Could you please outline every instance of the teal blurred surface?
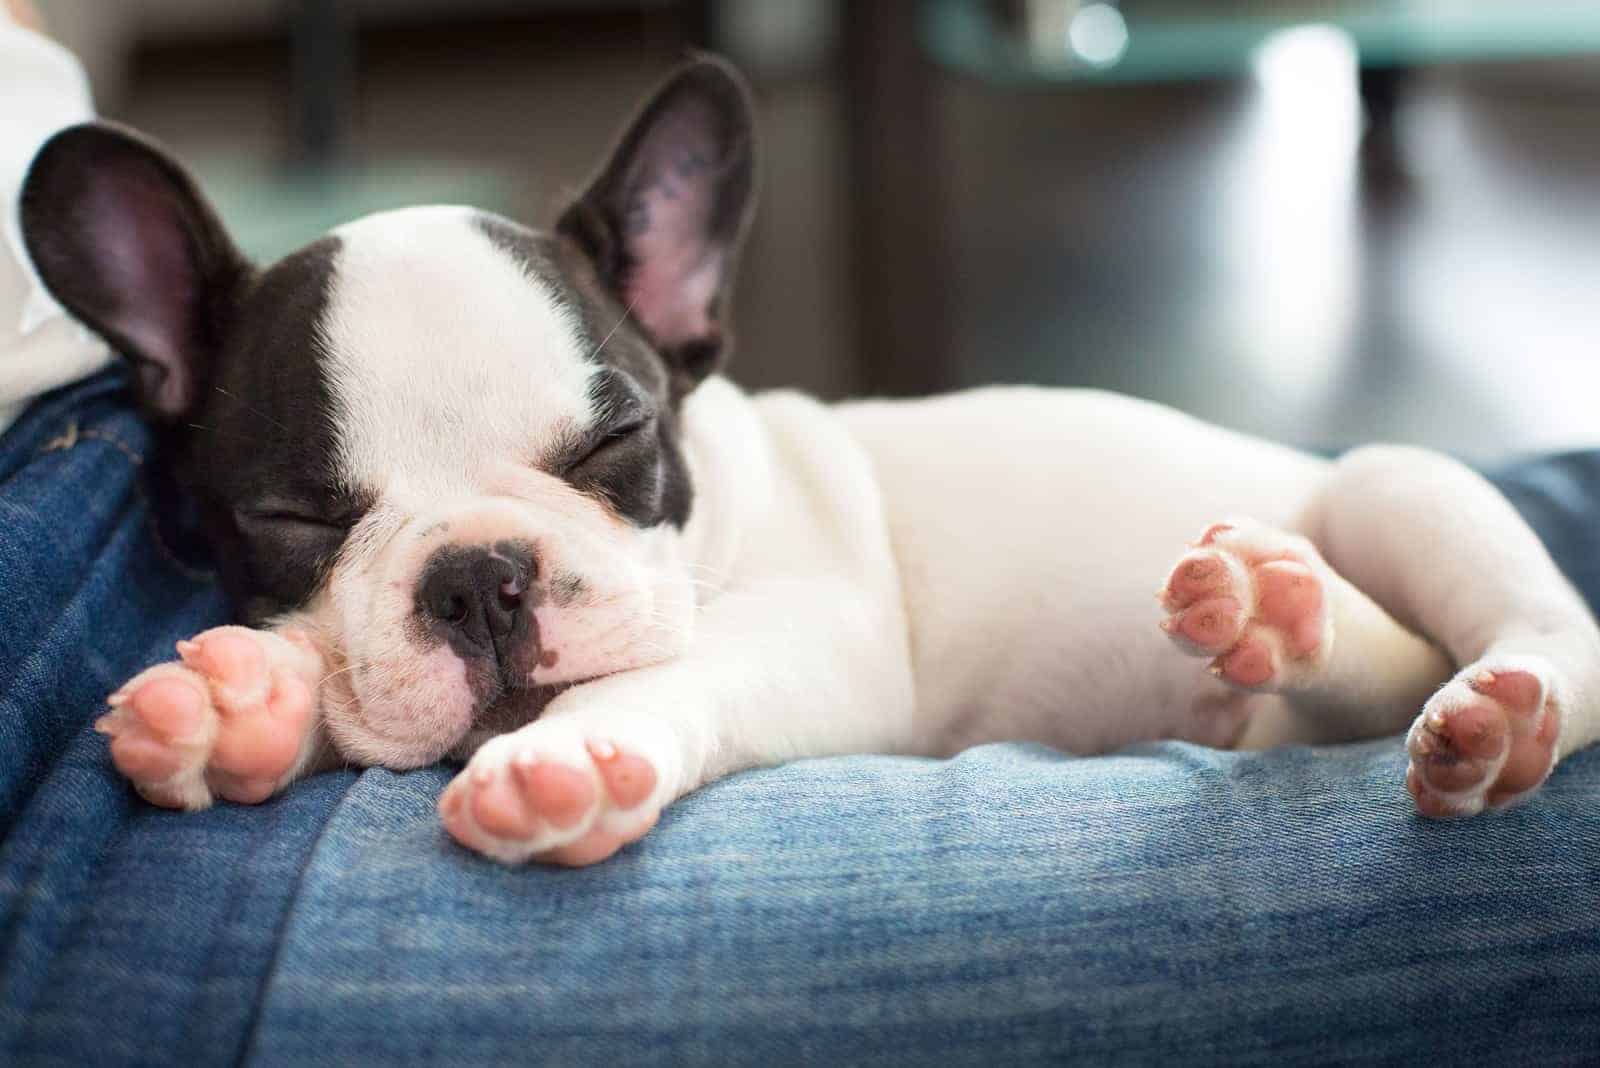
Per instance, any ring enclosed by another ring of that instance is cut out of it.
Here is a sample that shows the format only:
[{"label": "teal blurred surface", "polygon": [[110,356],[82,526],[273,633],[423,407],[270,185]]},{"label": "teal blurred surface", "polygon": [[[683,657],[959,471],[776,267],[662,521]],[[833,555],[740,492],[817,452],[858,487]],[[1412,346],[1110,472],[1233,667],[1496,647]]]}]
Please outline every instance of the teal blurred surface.
[{"label": "teal blurred surface", "polygon": [[242,249],[259,262],[269,262],[313,240],[330,229],[368,214],[420,204],[462,204],[499,212],[508,211],[513,183],[492,171],[437,163],[388,160],[379,165],[321,170],[289,168],[267,172],[240,158],[214,156],[193,161],[198,177]]},{"label": "teal blurred surface", "polygon": [[[1600,5],[1587,0],[1315,0],[1288,0],[1276,3],[1104,3],[1051,0],[1021,6],[1033,14],[1014,29],[1004,24],[991,0],[929,0],[924,6],[923,35],[930,52],[948,68],[998,83],[1127,82],[1169,81],[1231,75],[1246,67],[1256,49],[1277,32],[1309,25],[1332,27],[1349,34],[1366,66],[1395,66],[1576,56],[1600,53]],[[1049,32],[1058,21],[1061,33]]]}]

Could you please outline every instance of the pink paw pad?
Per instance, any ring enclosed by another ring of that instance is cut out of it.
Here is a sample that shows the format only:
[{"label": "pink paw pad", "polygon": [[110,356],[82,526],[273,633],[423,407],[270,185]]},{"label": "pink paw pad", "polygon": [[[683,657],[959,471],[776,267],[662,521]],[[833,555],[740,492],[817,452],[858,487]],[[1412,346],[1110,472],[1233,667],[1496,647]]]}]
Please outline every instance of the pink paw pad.
[{"label": "pink paw pad", "polygon": [[1237,686],[1252,688],[1265,685],[1272,679],[1277,669],[1274,653],[1270,646],[1257,636],[1250,636],[1242,640],[1213,665],[1213,672]]},{"label": "pink paw pad", "polygon": [[228,688],[243,696],[264,690],[268,682],[268,671],[265,653],[257,641],[245,633],[220,631],[204,634],[192,640],[178,642],[176,648],[183,662],[212,682],[213,686]]},{"label": "pink paw pad", "polygon": [[[471,811],[476,823],[490,834],[502,838],[527,838],[538,832],[543,822],[558,827],[569,827],[581,820],[594,803],[594,787],[580,771],[554,762],[517,758],[508,768],[478,767],[472,772]],[[453,807],[446,814],[455,814]]]},{"label": "pink paw pad", "polygon": [[1198,551],[1189,554],[1174,568],[1162,596],[1170,603],[1188,605],[1233,588],[1234,580],[1224,559],[1216,552]]},{"label": "pink paw pad", "polygon": [[[656,811],[640,809],[656,789],[658,775],[649,761],[601,740],[585,744],[593,769],[581,769],[530,748],[490,760],[479,759],[447,787],[438,805],[446,829],[461,843],[494,856],[513,856],[520,841],[537,861],[580,867],[604,859],[644,834],[656,821]],[[540,841],[561,841],[563,832],[580,828],[587,819],[593,822],[576,837],[546,849],[536,845]],[[619,829],[614,820],[603,819],[606,813],[624,813],[641,810]],[[482,841],[482,834],[499,840],[499,844]]]},{"label": "pink paw pad", "polygon": [[1246,618],[1243,607],[1237,599],[1232,597],[1215,597],[1197,602],[1163,622],[1164,628],[1202,650],[1216,652],[1222,652],[1237,643]]},{"label": "pink paw pad", "polygon": [[1260,621],[1279,630],[1285,637],[1290,655],[1306,656],[1314,653],[1320,645],[1323,627],[1323,592],[1321,583],[1311,568],[1300,562],[1288,560],[1276,560],[1263,563],[1254,572],[1257,591],[1256,615]]},{"label": "pink paw pad", "polygon": [[1190,653],[1212,657],[1211,672],[1237,686],[1251,689],[1270,688],[1281,674],[1285,664],[1314,658],[1322,649],[1328,624],[1323,581],[1312,565],[1315,553],[1304,540],[1253,524],[1218,523],[1207,529],[1194,549],[1178,560],[1160,596],[1168,615],[1161,628]]},{"label": "pink paw pad", "polygon": [[582,772],[559,763],[543,762],[527,764],[519,761],[512,765],[529,807],[541,818],[557,828],[568,828],[580,822],[594,804],[596,796],[594,785]]},{"label": "pink paw pad", "polygon": [[208,710],[207,694],[194,682],[179,676],[174,675],[154,679],[127,696],[126,705],[150,731],[170,741],[184,741],[197,733],[204,727]]},{"label": "pink paw pad", "polygon": [[264,646],[250,631],[229,626],[176,644],[181,664],[163,664],[144,672],[107,699],[112,711],[97,722],[97,729],[111,736],[112,763],[152,802],[173,807],[194,807],[207,801],[201,782],[216,796],[251,804],[268,798],[297,758],[311,719],[314,698],[305,682],[288,674],[274,678]]},{"label": "pink paw pad", "polygon": [[1407,786],[1421,814],[1435,818],[1474,814],[1483,807],[1503,804],[1539,786],[1553,766],[1560,716],[1538,675],[1525,669],[1495,670],[1479,669],[1460,675],[1431,699],[1409,734]]},{"label": "pink paw pad", "polygon": [[635,755],[618,751],[608,743],[593,743],[589,748],[612,800],[620,809],[631,809],[642,803],[655,791],[657,773],[649,762]]}]

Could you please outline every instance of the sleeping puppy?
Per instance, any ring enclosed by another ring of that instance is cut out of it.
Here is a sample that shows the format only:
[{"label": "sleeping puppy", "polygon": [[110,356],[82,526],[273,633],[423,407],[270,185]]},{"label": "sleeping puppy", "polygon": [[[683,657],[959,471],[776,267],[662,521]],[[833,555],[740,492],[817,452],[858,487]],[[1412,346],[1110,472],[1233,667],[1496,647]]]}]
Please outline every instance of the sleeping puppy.
[{"label": "sleeping puppy", "polygon": [[1092,392],[1014,388],[830,407],[795,394],[746,395],[716,373],[730,342],[725,308],[755,183],[747,92],[725,64],[702,58],[679,71],[645,107],[589,188],[546,234],[468,207],[422,207],[364,217],[262,270],[244,260],[184,169],[140,136],[102,123],[66,129],[41,149],[21,196],[25,241],[43,282],[63,305],[131,360],[139,402],[165,429],[178,476],[199,503],[226,582],[256,626],[207,630],[112,694],[102,720],[116,765],[151,803],[178,808],[263,800],[321,766],[467,763],[438,801],[444,827],[463,845],[504,862],[594,863],[646,833],[673,799],[737,769],[832,753],[949,754],[983,742],[1027,739],[1090,755],[1149,738],[1249,747],[1409,733],[1406,787],[1425,816],[1467,815],[1525,798],[1600,725],[1600,631],[1531,531],[1488,484],[1448,458],[1405,447],[1363,448],[1333,463],[1224,431],[1146,402]]}]

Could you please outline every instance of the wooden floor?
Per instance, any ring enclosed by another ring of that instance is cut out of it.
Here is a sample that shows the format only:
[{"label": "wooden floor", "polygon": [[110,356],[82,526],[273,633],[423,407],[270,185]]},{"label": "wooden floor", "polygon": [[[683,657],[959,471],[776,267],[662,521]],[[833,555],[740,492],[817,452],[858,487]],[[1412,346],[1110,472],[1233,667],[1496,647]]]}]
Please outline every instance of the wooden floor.
[{"label": "wooden floor", "polygon": [[[1421,75],[1407,88],[1393,134],[1364,144],[1349,59],[1323,43],[1230,84],[1017,92],[949,78],[938,88],[945,146],[929,163],[946,187],[943,219],[952,252],[953,385],[1020,380],[1112,388],[1162,400],[1238,428],[1315,446],[1384,439],[1425,443],[1483,457],[1600,441],[1600,75],[1530,69]],[[365,37],[350,145],[353,158],[445,160],[497,176],[511,193],[503,209],[539,222],[581,181],[639,95],[684,52],[684,30],[660,15],[566,23],[544,20],[377,33]],[[826,71],[760,85],[765,160],[764,201],[738,301],[738,376],[753,386],[796,384],[836,397],[861,381],[852,345],[844,90]],[[269,179],[281,162],[285,96],[281,41],[141,53],[127,98],[110,109],[198,160],[244,160]]]},{"label": "wooden floor", "polygon": [[1008,105],[989,92],[958,92],[955,102],[957,201],[986,205],[981,212],[958,212],[962,271],[959,341],[967,376],[1103,386],[1170,402],[1230,426],[1295,442],[1333,445],[1377,439],[1411,441],[1482,456],[1600,441],[1600,137],[1600,90],[1558,101],[1541,82],[1433,77],[1408,87],[1393,141],[1374,140],[1363,153],[1352,85],[1285,109],[1263,84],[1016,98]]}]

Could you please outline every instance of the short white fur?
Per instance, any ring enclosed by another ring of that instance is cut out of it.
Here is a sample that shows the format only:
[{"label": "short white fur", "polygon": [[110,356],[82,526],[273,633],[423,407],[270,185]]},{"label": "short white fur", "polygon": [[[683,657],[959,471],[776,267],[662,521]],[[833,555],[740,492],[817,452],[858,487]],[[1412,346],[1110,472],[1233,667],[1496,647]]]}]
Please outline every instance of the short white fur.
[{"label": "short white fur", "polygon": [[471,208],[420,207],[375,214],[333,231],[341,243],[321,338],[334,407],[330,417],[338,436],[338,464],[350,486],[431,501],[482,484],[486,465],[516,458],[537,460],[563,428],[586,429],[594,415],[587,391],[597,365],[585,358],[575,313],[532,270],[503,253],[474,222]]}]

